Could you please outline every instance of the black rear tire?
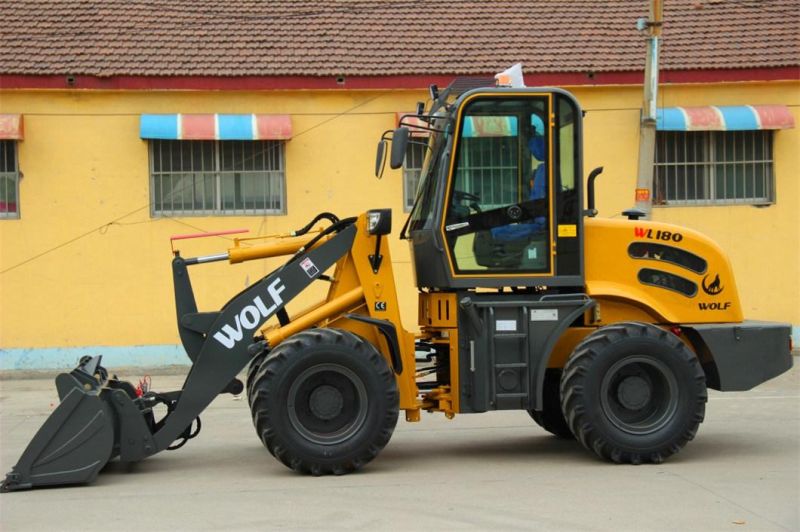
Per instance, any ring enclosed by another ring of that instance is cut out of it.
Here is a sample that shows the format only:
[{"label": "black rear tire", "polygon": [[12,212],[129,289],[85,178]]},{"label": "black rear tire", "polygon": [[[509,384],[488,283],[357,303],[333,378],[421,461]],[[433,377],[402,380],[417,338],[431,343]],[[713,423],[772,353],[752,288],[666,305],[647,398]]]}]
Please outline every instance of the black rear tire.
[{"label": "black rear tire", "polygon": [[550,368],[546,370],[543,387],[543,407],[542,411],[530,410],[528,412],[532,419],[542,428],[559,438],[566,439],[574,439],[574,435],[571,430],[562,412],[561,405],[560,388],[561,370]]},{"label": "black rear tire", "polygon": [[373,459],[388,442],[397,423],[399,395],[394,375],[386,360],[371,344],[350,332],[334,329],[315,329],[301,332],[284,341],[269,354],[254,375],[251,391],[251,410],[256,431],[269,451],[286,466],[298,472],[316,475],[334,474],[338,475],[357,470]]},{"label": "black rear tire", "polygon": [[601,457],[619,463],[658,463],[681,450],[695,435],[704,417],[707,395],[705,375],[697,358],[676,335],[649,324],[626,322],[601,328],[586,337],[575,349],[565,366],[561,381],[562,410],[572,431],[584,446]]}]

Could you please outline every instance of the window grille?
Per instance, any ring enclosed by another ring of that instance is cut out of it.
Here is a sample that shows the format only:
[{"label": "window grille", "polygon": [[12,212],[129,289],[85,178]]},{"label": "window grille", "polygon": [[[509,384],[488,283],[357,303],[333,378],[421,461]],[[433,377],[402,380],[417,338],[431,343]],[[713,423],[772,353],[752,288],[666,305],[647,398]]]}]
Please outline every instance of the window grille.
[{"label": "window grille", "polygon": [[19,172],[15,140],[0,140],[0,218],[19,218]]},{"label": "window grille", "polygon": [[489,137],[467,138],[462,139],[462,147],[463,153],[459,170],[464,173],[464,192],[473,194],[481,198],[481,207],[486,208],[494,208],[519,202],[519,178],[517,146],[518,140],[516,136],[506,136],[504,137]]},{"label": "window grille", "polygon": [[280,214],[285,212],[284,144],[280,141],[216,141],[152,140],[151,145],[151,197],[152,215],[157,216],[249,215]]},{"label": "window grille", "polygon": [[415,199],[423,163],[426,154],[427,146],[420,141],[412,139],[407,148],[403,169],[403,202],[405,212],[410,212],[413,206]]},{"label": "window grille", "polygon": [[657,131],[654,176],[654,205],[764,204],[774,203],[773,144],[772,132],[765,130],[750,131]]}]

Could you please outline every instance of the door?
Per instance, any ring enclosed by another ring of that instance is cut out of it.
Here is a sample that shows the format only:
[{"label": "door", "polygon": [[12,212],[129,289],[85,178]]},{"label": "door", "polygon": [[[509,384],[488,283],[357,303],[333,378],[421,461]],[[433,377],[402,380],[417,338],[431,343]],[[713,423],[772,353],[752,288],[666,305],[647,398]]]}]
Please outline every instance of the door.
[{"label": "door", "polygon": [[516,95],[512,94],[477,96],[464,102],[456,124],[458,136],[451,168],[443,227],[449,262],[453,276],[494,276],[499,277],[548,276],[553,274],[552,208],[550,198],[553,180],[551,128],[552,94],[534,94]]}]

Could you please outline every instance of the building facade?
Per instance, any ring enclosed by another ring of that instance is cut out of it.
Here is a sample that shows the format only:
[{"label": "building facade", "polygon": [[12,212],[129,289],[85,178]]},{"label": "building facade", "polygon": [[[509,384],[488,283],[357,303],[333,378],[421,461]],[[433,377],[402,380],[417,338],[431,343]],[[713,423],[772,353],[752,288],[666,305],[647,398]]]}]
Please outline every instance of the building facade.
[{"label": "building facade", "polygon": [[[0,220],[0,366],[1,370],[68,367],[84,354],[104,354],[106,366],[188,363],[177,337],[170,265],[172,235],[244,229],[248,236],[285,233],[303,226],[321,210],[347,217],[371,208],[392,207],[396,236],[412,198],[419,153],[408,153],[406,168],[374,178],[375,146],[383,131],[395,127],[398,115],[427,99],[427,84],[446,85],[457,77],[488,75],[522,59],[528,86],[561,86],[573,92],[584,109],[584,175],[597,165],[606,168],[596,185],[599,216],[617,217],[634,203],[644,45],[632,26],[647,10],[637,2],[622,2],[600,14],[592,2],[563,2],[563,9],[615,17],[624,31],[585,43],[600,59],[585,65],[586,57],[562,48],[560,60],[506,41],[503,49],[472,60],[463,51],[484,37],[456,31],[461,58],[448,63],[420,51],[414,33],[394,37],[411,50],[404,56],[393,43],[394,59],[381,66],[382,45],[359,56],[359,40],[340,31],[337,40],[323,40],[337,28],[414,19],[413,7],[388,1],[350,11],[325,8],[309,14],[280,1],[277,13],[254,13],[248,3],[231,2],[217,27],[203,28],[191,3],[164,3],[190,30],[158,42],[162,54],[143,58],[136,54],[175,21],[162,20],[143,3],[106,2],[90,14],[109,13],[98,34],[128,35],[131,16],[148,35],[131,36],[129,46],[97,46],[82,52],[49,41],[34,29],[66,17],[62,30],[79,34],[82,8],[59,2],[33,2],[13,10],[21,29],[13,47],[0,46]],[[699,13],[690,1],[666,13],[664,69],[661,75],[653,218],[700,230],[715,239],[729,254],[747,318],[792,322],[797,346],[800,321],[800,133],[800,74],[795,38],[782,34],[780,1],[767,10],[739,6],[731,16],[709,1]],[[282,262],[274,259],[231,266],[220,262],[192,272],[200,309],[213,310]],[[232,48],[196,50],[190,46],[198,34],[216,39],[238,21],[229,11],[244,17],[307,17],[309,38],[281,33],[254,43],[246,39]],[[741,22],[754,16],[766,29],[751,32],[752,57],[711,46],[686,22],[707,15],[713,21]],[[394,238],[392,249],[405,326],[416,324],[416,292],[406,244]],[[232,246],[232,235],[174,242],[188,257],[219,252]],[[499,2],[498,16],[513,22],[542,3]],[[451,14],[460,10],[478,20],[489,15],[473,3],[450,2]],[[236,57],[273,57],[273,62],[244,68]],[[289,306],[300,308],[321,294],[312,290]],[[315,38],[329,43],[328,54],[312,55]],[[580,30],[601,32],[603,20]],[[569,42],[553,27],[550,40]],[[305,53],[292,58],[283,45]]]}]

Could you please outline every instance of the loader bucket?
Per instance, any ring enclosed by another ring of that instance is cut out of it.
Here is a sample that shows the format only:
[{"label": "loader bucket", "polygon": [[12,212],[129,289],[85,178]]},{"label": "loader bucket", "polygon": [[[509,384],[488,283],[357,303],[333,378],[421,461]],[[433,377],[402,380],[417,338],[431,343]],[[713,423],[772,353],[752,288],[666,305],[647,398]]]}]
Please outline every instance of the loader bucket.
[{"label": "loader bucket", "polygon": [[33,438],[17,463],[7,475],[0,488],[3,492],[28,489],[41,486],[86,483],[92,481],[112,456],[115,436],[113,410],[101,396],[100,386],[76,381],[72,374],[63,373],[57,377],[56,381],[61,401]]}]

